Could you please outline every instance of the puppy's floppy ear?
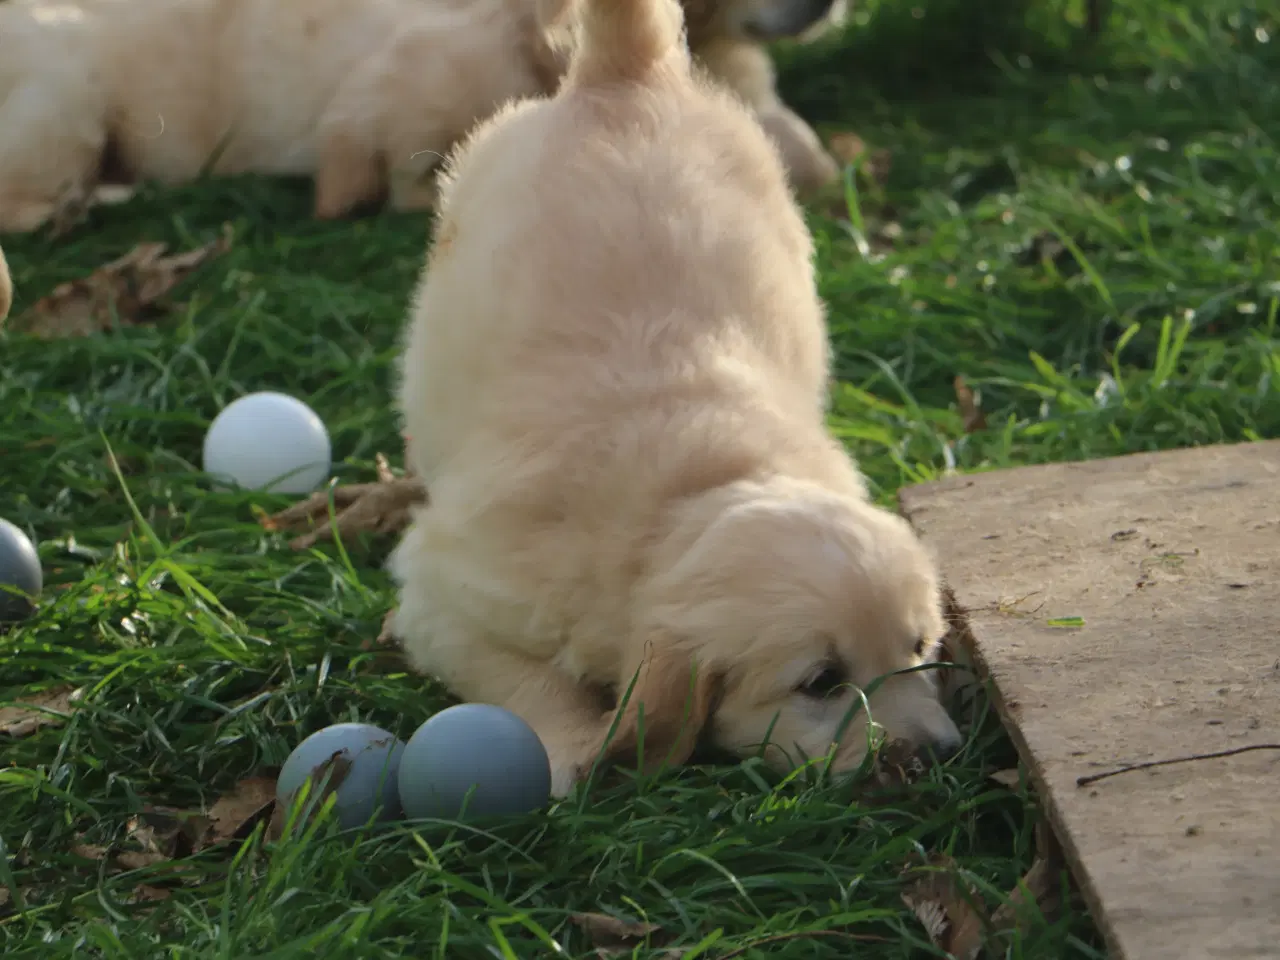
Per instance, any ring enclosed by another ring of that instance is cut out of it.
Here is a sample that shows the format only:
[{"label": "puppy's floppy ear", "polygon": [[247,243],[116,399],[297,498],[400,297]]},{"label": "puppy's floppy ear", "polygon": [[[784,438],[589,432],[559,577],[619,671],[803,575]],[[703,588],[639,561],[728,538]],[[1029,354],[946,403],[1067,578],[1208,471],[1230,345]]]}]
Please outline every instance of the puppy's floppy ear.
[{"label": "puppy's floppy ear", "polygon": [[607,759],[643,765],[645,771],[653,770],[665,762],[679,766],[690,758],[701,734],[711,719],[720,697],[721,679],[708,668],[698,665],[690,654],[679,647],[670,636],[658,633],[646,645],[643,659],[634,675],[623,680],[631,686],[629,698],[625,686],[620,689],[616,731],[605,749]]},{"label": "puppy's floppy ear", "polygon": [[386,155],[372,147],[364,140],[343,132],[333,131],[325,136],[320,144],[315,183],[314,215],[320,219],[335,219],[384,202],[389,188]]}]

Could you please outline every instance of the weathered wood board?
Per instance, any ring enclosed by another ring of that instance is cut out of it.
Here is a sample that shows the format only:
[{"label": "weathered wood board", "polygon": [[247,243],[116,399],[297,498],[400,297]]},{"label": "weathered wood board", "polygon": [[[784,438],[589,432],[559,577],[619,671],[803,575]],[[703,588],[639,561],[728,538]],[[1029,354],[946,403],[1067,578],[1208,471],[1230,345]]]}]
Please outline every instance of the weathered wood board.
[{"label": "weathered wood board", "polygon": [[[902,509],[938,553],[951,591],[968,621],[967,646],[979,673],[991,677],[1001,713],[1035,781],[1072,868],[1115,959],[1140,960],[1280,958],[1280,750],[1261,745],[1280,745],[1280,440],[953,477],[902,492]],[[1078,786],[1077,779],[1138,763],[1232,750],[1258,746],[1249,752],[1135,770]],[[1051,626],[1050,620],[1083,617],[1082,628]]]}]

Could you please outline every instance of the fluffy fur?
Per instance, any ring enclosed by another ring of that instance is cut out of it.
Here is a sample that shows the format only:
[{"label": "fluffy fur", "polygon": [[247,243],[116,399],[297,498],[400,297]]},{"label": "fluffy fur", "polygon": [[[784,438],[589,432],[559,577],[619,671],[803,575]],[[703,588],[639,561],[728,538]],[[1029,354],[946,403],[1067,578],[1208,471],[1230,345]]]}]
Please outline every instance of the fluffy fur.
[{"label": "fluffy fur", "polygon": [[804,197],[838,178],[839,168],[814,131],[780,99],[776,89],[774,67],[764,44],[789,37],[810,38],[843,21],[846,10],[845,0],[681,0],[685,14],[688,42],[698,66],[738,95],[754,112],[782,154],[791,184]]},{"label": "fluffy fur", "polygon": [[315,175],[317,215],[333,218],[385,198],[399,209],[423,209],[434,201],[434,170],[455,142],[508,99],[552,91],[564,67],[552,26],[538,19],[539,0],[163,0],[7,0],[0,10],[0,232],[31,230],[46,222],[67,195],[83,195],[93,186],[107,158],[125,178],[180,182],[208,172]]},{"label": "fluffy fur", "polygon": [[[467,699],[503,705],[527,719],[549,749],[556,794],[567,793],[598,758],[683,763],[700,736],[744,756],[770,742],[766,756],[780,767],[834,750],[837,769],[858,764],[868,742],[864,711],[840,740],[840,723],[858,701],[854,686],[931,659],[943,628],[934,563],[903,519],[869,504],[860,472],[823,424],[829,360],[823,308],[816,292],[811,243],[776,151],[742,103],[696,73],[681,39],[681,10],[673,0],[586,0],[579,49],[557,96],[511,106],[478,128],[455,154],[443,177],[435,238],[416,296],[403,358],[399,400],[408,439],[407,462],[432,491],[390,559],[400,604],[391,625],[413,664]],[[946,752],[959,741],[927,670],[893,676],[869,696],[872,715],[891,734]]]}]

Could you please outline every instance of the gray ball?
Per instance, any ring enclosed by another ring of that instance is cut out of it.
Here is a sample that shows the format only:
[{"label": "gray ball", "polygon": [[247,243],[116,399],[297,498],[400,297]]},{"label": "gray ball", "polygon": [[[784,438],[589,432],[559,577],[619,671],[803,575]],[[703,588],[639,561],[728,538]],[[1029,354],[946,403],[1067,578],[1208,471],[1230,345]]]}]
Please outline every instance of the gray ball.
[{"label": "gray ball", "polygon": [[450,819],[507,816],[527,813],[544,805],[550,796],[551,774],[548,754],[538,736],[520,717],[498,706],[474,703],[449,707],[430,718],[411,736],[400,762],[399,789],[405,815],[411,819],[432,818]]},{"label": "gray ball", "polygon": [[[40,594],[43,585],[42,568],[34,546],[22,530],[8,521],[0,517],[0,623],[15,622],[28,616],[33,608],[33,600]],[[25,595],[14,593],[14,589]]]},{"label": "gray ball", "polygon": [[[297,793],[314,773],[315,779],[306,803],[318,808],[315,791],[322,786],[325,764],[337,753],[350,765],[335,791],[335,814],[341,827],[351,829],[368,823],[378,809],[378,821],[399,818],[401,811],[397,788],[398,771],[405,746],[395,735],[374,725],[359,723],[341,723],[321,729],[304,739],[290,754],[280,772],[277,783],[277,799],[283,806],[291,806]],[[330,774],[330,784],[336,781],[336,771]]]}]

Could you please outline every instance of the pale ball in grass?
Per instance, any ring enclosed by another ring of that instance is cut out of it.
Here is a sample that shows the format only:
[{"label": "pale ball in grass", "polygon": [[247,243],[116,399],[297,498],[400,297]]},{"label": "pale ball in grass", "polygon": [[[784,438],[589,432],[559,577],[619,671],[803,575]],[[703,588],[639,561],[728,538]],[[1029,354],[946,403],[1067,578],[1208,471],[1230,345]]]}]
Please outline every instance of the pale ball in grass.
[{"label": "pale ball in grass", "polygon": [[342,829],[351,829],[371,822],[376,812],[378,821],[397,819],[401,813],[398,791],[398,771],[405,744],[388,731],[370,724],[347,722],[325,727],[304,739],[291,753],[281,769],[277,782],[277,799],[281,806],[289,808],[308,779],[313,781],[305,802],[315,811],[321,806],[321,791],[331,790],[335,796],[335,815]]},{"label": "pale ball in grass", "polygon": [[450,820],[510,816],[528,813],[544,805],[550,797],[551,775],[549,759],[543,743],[523,719],[500,707],[470,702],[448,708],[428,719],[410,738],[401,759],[398,779],[401,803],[406,817],[413,819],[437,818]]},{"label": "pale ball in grass", "polygon": [[12,623],[23,619],[31,613],[34,599],[40,594],[43,586],[42,568],[34,545],[21,529],[7,520],[0,518],[0,623]]},{"label": "pale ball in grass", "polygon": [[331,443],[325,425],[314,411],[299,399],[277,392],[265,391],[241,396],[222,410],[214,420],[205,437],[203,449],[203,470],[223,483],[248,490],[266,490],[273,493],[296,494],[310,493],[328,478],[331,464]]}]

